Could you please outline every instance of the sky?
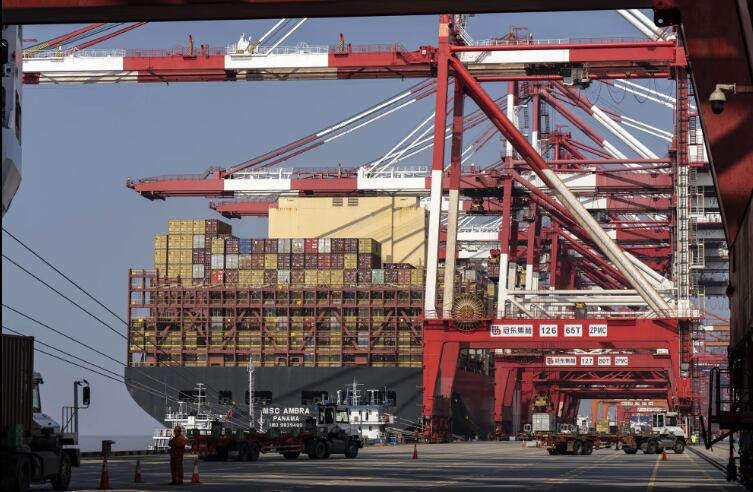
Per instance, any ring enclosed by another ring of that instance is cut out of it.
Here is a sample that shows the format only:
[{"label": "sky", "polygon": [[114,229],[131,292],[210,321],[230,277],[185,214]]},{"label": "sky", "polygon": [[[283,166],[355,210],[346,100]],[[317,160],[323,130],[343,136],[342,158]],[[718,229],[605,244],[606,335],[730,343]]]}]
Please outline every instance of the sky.
[{"label": "sky", "polygon": [[[229,167],[338,121],[415,84],[415,80],[378,80],[374,81],[320,81],[105,85],[25,86],[23,96],[23,182],[2,225],[125,319],[127,315],[128,268],[151,268],[154,235],[166,233],[168,218],[219,218],[201,198],[149,202],[124,186],[127,178],[201,172],[211,166]],[[80,416],[87,435],[112,435],[114,431],[148,437],[159,424],[139,408],[122,385],[39,354],[35,356],[35,369],[43,374],[42,400],[47,414],[59,419],[61,406],[71,404],[73,380],[86,378],[92,385],[92,406]],[[126,341],[4,260],[2,270],[2,301],[120,360],[126,361]],[[437,42],[437,16],[415,16],[390,18],[310,19],[284,44],[335,45],[341,32],[351,44],[401,43],[408,49]],[[641,35],[615,12],[478,15],[470,19],[468,31],[475,40],[504,35],[513,26],[526,26],[536,38],[637,37]],[[434,109],[429,97],[404,112],[292,161],[294,165],[319,167],[360,165],[385,153]],[[242,33],[258,37],[273,24],[273,20],[152,23],[102,44],[100,48],[167,48],[185,44],[190,33],[195,43],[221,47],[236,42]],[[126,327],[73,288],[3,234],[2,252],[95,313],[123,334]],[[3,308],[3,325],[118,372],[123,368]],[[609,106],[620,102],[625,113],[671,131],[672,113],[619,91],[588,89],[590,99]],[[266,234],[265,220],[249,218],[231,221],[237,237],[260,237]],[[73,30],[74,26],[25,26],[23,36],[42,41]],[[495,162],[501,149],[498,140],[470,160],[481,166]],[[642,140],[661,156],[666,154],[666,143],[648,137]],[[431,159],[427,151],[410,163],[427,166]],[[504,85],[486,87],[493,96],[504,95]],[[656,81],[656,89],[670,91],[670,81]],[[472,103],[466,103],[466,113],[476,109]]]}]

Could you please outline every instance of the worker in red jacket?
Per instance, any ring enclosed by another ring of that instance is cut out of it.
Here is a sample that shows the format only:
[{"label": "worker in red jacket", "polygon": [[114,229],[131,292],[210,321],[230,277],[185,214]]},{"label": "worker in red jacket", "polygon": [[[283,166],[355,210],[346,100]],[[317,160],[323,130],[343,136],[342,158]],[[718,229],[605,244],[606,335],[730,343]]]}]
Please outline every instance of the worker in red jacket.
[{"label": "worker in red jacket", "polygon": [[183,458],[187,441],[182,432],[182,428],[179,426],[174,427],[174,437],[170,439],[168,444],[170,448],[170,462],[171,476],[172,480],[169,485],[179,485],[183,484]]}]

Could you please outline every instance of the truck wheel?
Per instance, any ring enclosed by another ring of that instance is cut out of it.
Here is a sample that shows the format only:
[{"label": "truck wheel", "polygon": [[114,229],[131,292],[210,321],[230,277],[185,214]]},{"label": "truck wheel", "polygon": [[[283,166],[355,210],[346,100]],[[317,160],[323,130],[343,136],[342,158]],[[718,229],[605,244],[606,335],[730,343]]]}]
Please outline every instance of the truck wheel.
[{"label": "truck wheel", "polygon": [[556,448],[548,448],[547,450],[550,456],[551,455],[557,455],[558,453]]},{"label": "truck wheel", "polygon": [[345,453],[345,457],[350,459],[355,458],[357,457],[359,449],[357,443],[353,441],[350,441],[346,446]]},{"label": "truck wheel", "polygon": [[58,474],[54,478],[52,481],[52,485],[55,490],[67,490],[69,486],[71,478],[71,463],[70,454],[63,452],[61,458],[60,470]]},{"label": "truck wheel", "polygon": [[327,446],[324,441],[317,441],[314,446],[313,450],[313,454],[315,459],[324,459],[328,457]]},{"label": "truck wheel", "polygon": [[249,461],[250,459],[250,448],[248,444],[248,443],[241,442],[239,446],[238,455],[238,461]]},{"label": "truck wheel", "polygon": [[623,448],[623,449],[626,454],[633,455],[637,453],[637,448]]},{"label": "truck wheel", "polygon": [[673,449],[676,454],[681,454],[684,452],[685,446],[685,442],[681,439],[677,439],[675,443],[675,445]]},{"label": "truck wheel", "polygon": [[658,445],[656,441],[652,440],[650,440],[646,445],[646,447],[644,451],[644,454],[656,454],[658,449]]},{"label": "truck wheel", "polygon": [[285,459],[292,460],[296,459],[299,457],[300,453],[299,451],[294,451],[296,452],[288,452],[282,453]]},{"label": "truck wheel", "polygon": [[585,455],[590,455],[592,454],[594,445],[592,441],[584,441],[583,445],[582,454]]},{"label": "truck wheel", "polygon": [[16,463],[16,476],[12,477],[11,488],[12,492],[25,492],[29,490],[31,483],[32,469],[27,457],[21,456]]},{"label": "truck wheel", "polygon": [[257,443],[253,442],[249,444],[249,453],[250,451],[249,460],[253,462],[254,462],[258,460],[260,455],[260,449]]},{"label": "truck wheel", "polygon": [[572,450],[574,455],[578,455],[583,454],[583,445],[582,441],[578,440],[574,440],[572,447]]}]

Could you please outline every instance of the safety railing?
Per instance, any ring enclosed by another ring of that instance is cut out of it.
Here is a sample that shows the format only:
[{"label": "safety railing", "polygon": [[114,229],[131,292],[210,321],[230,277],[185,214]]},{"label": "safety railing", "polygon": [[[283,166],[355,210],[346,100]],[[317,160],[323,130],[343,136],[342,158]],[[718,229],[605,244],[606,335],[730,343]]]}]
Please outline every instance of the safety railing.
[{"label": "safety railing", "polygon": [[319,45],[312,46],[305,43],[301,43],[295,46],[280,46],[276,47],[259,45],[252,45],[245,49],[241,49],[236,45],[228,45],[222,54],[231,56],[246,57],[278,56],[283,55],[320,54],[328,54],[331,49],[329,46]]},{"label": "safety railing", "polygon": [[98,58],[121,57],[126,56],[126,50],[122,49],[106,49],[84,50],[62,50],[51,49],[53,50],[33,51],[25,51],[23,55],[23,59],[33,59],[37,60],[48,59],[62,59],[67,57],[84,58]]},{"label": "safety railing", "polygon": [[420,166],[418,167],[392,167],[381,170],[368,172],[367,170],[363,168],[359,169],[358,174],[358,178],[406,178],[427,177],[430,175],[428,166]]},{"label": "safety railing", "polygon": [[492,39],[476,40],[472,42],[471,46],[519,46],[540,45],[544,46],[557,45],[584,44],[602,44],[636,42],[647,42],[647,38],[629,37],[597,37],[595,38],[568,38],[536,39],[525,38],[517,39]]}]

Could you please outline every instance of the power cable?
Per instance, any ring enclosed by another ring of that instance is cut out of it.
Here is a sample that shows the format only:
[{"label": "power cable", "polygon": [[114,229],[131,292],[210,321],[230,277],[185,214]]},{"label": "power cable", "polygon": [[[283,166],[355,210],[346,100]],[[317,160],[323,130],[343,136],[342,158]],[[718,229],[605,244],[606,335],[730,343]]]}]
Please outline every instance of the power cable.
[{"label": "power cable", "polygon": [[[76,282],[66,275],[23,242],[4,228],[2,230],[36,257],[42,261],[60,275],[118,319],[130,329],[128,323],[88,292]],[[126,364],[115,359],[94,348],[76,340],[49,326],[3,303],[2,306],[7,308],[28,319],[55,332],[68,339],[80,344],[121,365],[126,366]],[[162,354],[168,356],[168,360],[172,365],[166,363],[165,367],[173,367],[178,369],[177,374],[186,382],[190,384],[196,384],[191,382],[185,374],[186,369],[180,362],[173,359],[171,354],[167,352],[153,341],[149,340],[145,335],[141,335],[142,340],[146,340]],[[130,341],[111,326],[92,314],[82,307],[18,264],[3,254],[3,256],[27,273],[96,319],[113,331],[117,333],[129,343]],[[208,394],[210,389],[216,396],[219,402],[219,390],[205,384]],[[227,405],[232,407],[241,412],[245,410],[233,403]],[[159,383],[164,383],[148,375],[143,375]],[[169,388],[180,392],[180,390],[172,386],[168,386]]]},{"label": "power cable", "polygon": [[[132,387],[136,389],[144,391],[154,396],[163,397],[162,391],[144,384],[135,382],[131,383],[127,382],[123,376],[113,371],[77,356],[43,342],[35,338],[34,343],[36,346],[38,344],[57,351],[67,356],[94,367],[100,370],[109,373],[115,377],[112,377],[74,363],[77,366],[96,373],[100,375]],[[20,336],[27,336],[23,334],[2,324],[2,329]],[[69,363],[72,363],[72,361],[65,360],[43,351],[39,350],[41,352]],[[173,400],[177,402],[179,400]]]},{"label": "power cable", "polygon": [[105,310],[123,323],[128,326],[127,321],[122,318],[93,296],[76,282],[62,272],[18,238],[3,227],[2,230],[4,232],[25,249],[61,276]]},{"label": "power cable", "polygon": [[21,270],[66,300],[77,307],[117,335],[125,340],[129,340],[127,336],[122,334],[107,323],[67,296],[49,284],[33,273],[31,272],[3,253],[2,258],[7,260]]}]

